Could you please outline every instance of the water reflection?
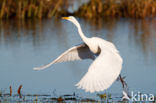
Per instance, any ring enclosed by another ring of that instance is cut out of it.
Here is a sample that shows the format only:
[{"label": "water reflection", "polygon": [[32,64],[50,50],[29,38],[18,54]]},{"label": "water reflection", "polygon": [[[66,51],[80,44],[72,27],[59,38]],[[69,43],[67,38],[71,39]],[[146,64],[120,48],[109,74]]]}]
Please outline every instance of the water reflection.
[{"label": "water reflection", "polygon": [[[58,20],[39,20],[33,19],[35,20],[29,19],[31,20],[1,20],[0,23],[0,37],[1,42],[4,42],[4,45],[12,45],[12,46],[21,44],[18,42],[24,42],[21,40],[26,39],[25,42],[29,42],[28,41],[33,43],[34,47],[41,44],[40,42],[42,42],[45,40],[47,40],[45,32],[46,33],[47,31],[52,32],[56,32],[57,39],[58,41],[60,40],[65,40],[63,41],[65,44],[66,40],[67,39],[65,39],[68,36],[63,36],[64,37],[66,37],[63,39],[62,38],[62,35],[64,35],[64,32],[61,30],[66,28],[62,27],[62,22],[61,22]],[[107,30],[107,39],[108,37],[110,41],[113,41],[113,35],[115,35],[115,32],[118,25],[116,24],[123,22],[128,22],[129,29],[130,31],[130,35],[129,39],[133,39],[136,44],[136,45],[140,45],[138,47],[142,48],[145,55],[148,55],[148,53],[153,51],[154,54],[155,50],[155,46],[154,48],[155,40],[151,38],[155,38],[155,31],[156,31],[154,27],[156,26],[156,20],[154,19],[150,19],[134,20],[134,19],[126,21],[128,19],[124,20],[109,18],[97,18],[99,19],[95,19],[91,20],[90,19],[86,20],[83,20],[84,23],[86,21],[88,24],[93,26],[92,30],[97,31],[103,29]],[[61,42],[56,42],[59,43]]]},{"label": "water reflection", "polygon": [[94,26],[94,30],[97,31],[102,29],[106,29],[107,31],[107,39],[108,37],[109,41],[113,41],[114,36],[116,33],[116,29],[119,23],[128,23],[128,25],[127,25],[130,31],[129,36],[130,41],[131,43],[134,39],[135,44],[138,45],[139,48],[142,48],[142,50],[147,57],[150,52],[156,53],[155,48],[154,46],[156,42],[155,43],[155,39],[154,40],[151,38],[155,38],[155,35],[156,30],[154,28],[156,25],[156,19],[127,19],[121,18],[123,19],[115,18],[97,18],[95,19],[86,19],[86,20],[90,25]]},{"label": "water reflection", "polygon": [[[14,46],[16,43],[16,45],[20,45],[21,42],[29,42],[33,43],[34,47],[40,45],[42,41],[46,40],[46,35],[47,31],[55,30],[54,32],[56,32],[55,28],[53,27],[56,27],[60,29],[62,25],[61,25],[60,21],[48,20],[35,20],[37,19],[31,20],[32,19],[28,20],[4,20],[0,21],[1,33],[0,32],[1,42],[4,42],[4,45],[10,45]],[[62,33],[57,33],[59,37],[59,34],[63,34]],[[59,30],[57,31],[58,32],[59,32]],[[50,29],[52,30],[49,30]]]},{"label": "water reflection", "polygon": [[154,53],[154,54],[156,53],[155,48],[155,46],[154,46],[156,42],[155,41],[155,34],[156,30],[152,27],[156,26],[156,20],[154,19],[143,19],[141,20],[130,20],[130,24],[131,36],[130,38],[132,38],[138,47],[141,48],[145,55],[145,56],[149,56],[151,54],[149,53]]},{"label": "water reflection", "polygon": [[[86,93],[75,88],[74,84],[79,81],[86,72],[89,65],[90,65],[91,61],[76,62],[68,63],[63,63],[58,65],[54,65],[51,69],[39,72],[35,72],[31,69],[35,66],[39,66],[43,64],[47,63],[54,59],[63,52],[74,45],[81,43],[82,41],[78,35],[76,27],[72,24],[66,21],[51,19],[39,20],[33,19],[35,20],[0,20],[0,59],[1,63],[0,68],[0,79],[1,83],[0,88],[4,88],[9,87],[10,84],[17,84],[21,83],[25,86],[25,90],[30,92],[35,89],[35,91],[41,91],[48,92],[50,88],[60,91],[60,93],[71,93],[74,91],[82,93],[80,94],[84,94]],[[78,18],[81,25],[84,32],[88,37],[97,36],[113,42],[117,46],[124,60],[123,70],[122,72],[127,76],[127,80],[130,87],[135,90],[136,89],[137,91],[140,86],[142,90],[149,92],[156,91],[156,83],[151,80],[155,77],[156,57],[156,34],[155,36],[156,28],[156,19],[149,19],[139,20],[120,18],[116,19],[112,18],[104,18],[92,20],[86,20]],[[117,92],[116,88],[121,87],[120,85],[113,85],[110,89],[113,93]],[[147,79],[145,75],[149,75]],[[118,94],[120,91],[118,89]],[[150,71],[147,69],[150,68]],[[138,78],[142,78],[141,80]],[[5,78],[5,80],[2,79]],[[143,81],[146,80],[146,82]]]}]

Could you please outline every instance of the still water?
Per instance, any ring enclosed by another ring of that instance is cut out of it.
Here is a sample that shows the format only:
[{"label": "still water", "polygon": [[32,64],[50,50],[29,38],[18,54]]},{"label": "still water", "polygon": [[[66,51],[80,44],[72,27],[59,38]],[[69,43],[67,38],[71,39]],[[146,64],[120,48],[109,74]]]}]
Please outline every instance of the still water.
[{"label": "still water", "polygon": [[[91,60],[78,61],[62,63],[53,65],[49,68],[42,71],[33,71],[32,67],[40,66],[44,64],[49,63],[66,50],[71,47],[75,45],[79,44],[83,42],[80,37],[75,26],[71,23],[67,21],[59,19],[58,20],[50,19],[43,20],[34,20],[20,21],[14,20],[0,21],[0,89],[6,89],[6,92],[9,92],[9,86],[11,85],[13,89],[13,93],[16,93],[19,85],[23,84],[22,93],[26,94],[28,93],[33,94],[37,93],[42,94],[52,94],[58,95],[67,94],[71,94],[74,92],[80,96],[95,97],[97,93],[90,94],[78,89],[74,86],[83,76],[86,73],[89,66],[92,62]],[[127,77],[124,79],[127,81],[130,91],[155,94],[156,92],[156,31],[156,19],[135,20],[122,18],[118,19],[109,18],[111,19],[104,18],[97,20],[86,20],[79,18],[78,19],[86,36],[90,37],[95,36],[100,37],[109,41],[113,42],[119,50],[124,62],[123,64],[122,75]],[[115,95],[117,94],[122,95],[122,90],[120,82],[116,82],[106,91]]]}]

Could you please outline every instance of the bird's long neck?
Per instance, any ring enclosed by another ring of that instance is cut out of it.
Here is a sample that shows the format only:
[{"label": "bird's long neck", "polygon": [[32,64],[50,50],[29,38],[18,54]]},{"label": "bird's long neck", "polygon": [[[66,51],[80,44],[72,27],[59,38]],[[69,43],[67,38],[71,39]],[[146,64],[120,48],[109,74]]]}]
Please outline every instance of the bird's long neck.
[{"label": "bird's long neck", "polygon": [[85,36],[83,32],[82,31],[80,24],[77,25],[77,26],[79,34],[83,41],[87,44],[89,38]]}]

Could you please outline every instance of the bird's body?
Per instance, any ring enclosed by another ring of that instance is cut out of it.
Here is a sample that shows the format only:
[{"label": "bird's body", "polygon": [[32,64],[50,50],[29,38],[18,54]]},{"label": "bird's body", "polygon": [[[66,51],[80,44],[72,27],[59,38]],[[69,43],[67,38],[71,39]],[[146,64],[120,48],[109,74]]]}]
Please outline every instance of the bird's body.
[{"label": "bird's body", "polygon": [[39,67],[33,69],[36,70],[41,70],[47,68],[53,64],[67,61],[79,60],[86,59],[90,59],[94,60],[92,64],[90,66],[87,73],[84,76],[76,85],[79,88],[83,89],[88,92],[95,92],[102,91],[110,87],[112,84],[118,77],[121,71],[122,67],[122,59],[118,51],[114,45],[114,44],[101,38],[97,37],[87,38],[83,33],[81,29],[80,25],[77,21],[73,16],[69,16],[71,17],[67,17],[63,18],[66,19],[70,21],[75,24],[81,37],[84,42],[84,43],[73,47],[64,52],[64,53],[52,62],[46,65]]},{"label": "bird's body", "polygon": [[89,45],[89,49],[95,54],[98,55],[91,65],[90,66],[87,73],[85,75],[81,80],[76,86],[79,88],[83,89],[88,92],[93,92],[98,91],[96,92],[102,91],[106,89],[112,85],[112,83],[116,80],[120,73],[122,66],[122,59],[118,53],[118,52],[114,45],[110,42],[109,42],[97,37],[91,37],[89,43],[93,45]]}]

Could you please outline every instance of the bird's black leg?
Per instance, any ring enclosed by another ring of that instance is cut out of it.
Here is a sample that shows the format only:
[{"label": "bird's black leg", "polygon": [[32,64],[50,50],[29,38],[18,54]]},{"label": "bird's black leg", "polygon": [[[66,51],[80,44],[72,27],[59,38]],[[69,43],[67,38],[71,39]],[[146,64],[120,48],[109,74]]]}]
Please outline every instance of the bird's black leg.
[{"label": "bird's black leg", "polygon": [[122,77],[121,74],[120,74],[117,80],[121,82],[123,90],[124,91],[128,94],[128,86],[124,79],[126,77]]},{"label": "bird's black leg", "polygon": [[125,99],[130,100],[130,96],[128,90],[128,86],[124,79],[126,77],[122,77],[121,74],[120,74],[117,80],[120,80],[121,83],[123,88],[123,95],[122,100]]},{"label": "bird's black leg", "polygon": [[118,81],[119,79],[122,85],[123,91],[124,91],[128,94],[129,94],[128,91],[128,86],[125,80],[124,81],[125,77],[123,77],[122,78],[121,73],[118,78]]},{"label": "bird's black leg", "polygon": [[125,83],[124,77],[121,76],[121,73],[119,76],[119,79],[122,85],[123,89],[128,87],[126,81]]}]

